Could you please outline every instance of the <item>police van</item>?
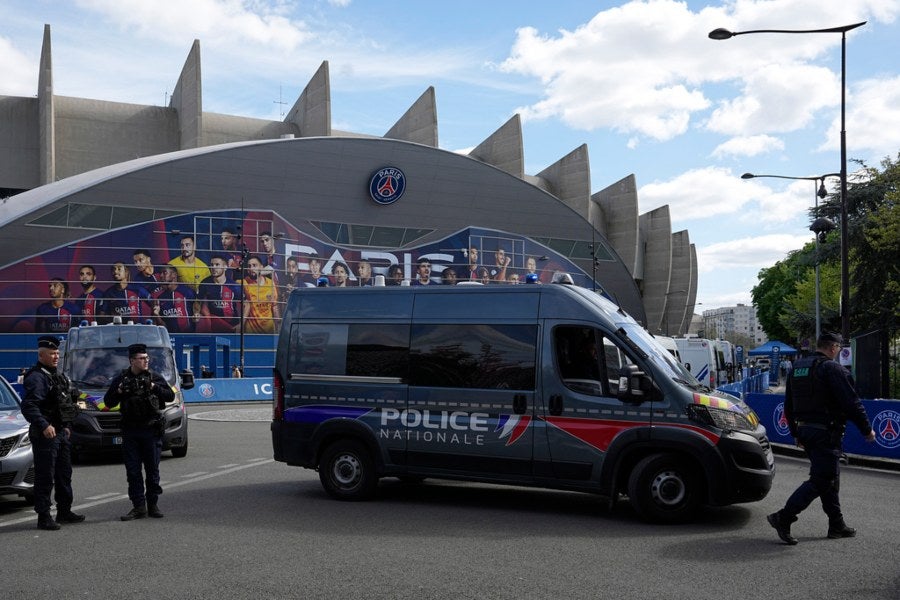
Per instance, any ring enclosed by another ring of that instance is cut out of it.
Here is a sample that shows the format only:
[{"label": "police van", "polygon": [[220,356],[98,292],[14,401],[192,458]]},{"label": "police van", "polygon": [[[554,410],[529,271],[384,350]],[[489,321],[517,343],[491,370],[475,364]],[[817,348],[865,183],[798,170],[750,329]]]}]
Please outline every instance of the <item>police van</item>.
[{"label": "police van", "polygon": [[100,325],[87,323],[70,329],[61,348],[60,368],[83,394],[78,401],[79,413],[72,425],[72,449],[77,454],[96,453],[113,450],[120,451],[122,440],[118,407],[107,407],[103,400],[112,378],[129,366],[128,346],[137,343],[146,344],[150,369],[160,374],[175,391],[175,401],[167,405],[161,416],[164,420],[163,450],[170,450],[175,457],[185,457],[188,449],[188,422],[181,390],[193,388],[193,375],[189,370],[178,374],[171,338],[165,327],[147,324],[121,323],[121,317],[115,317],[113,323]]},{"label": "police van", "polygon": [[288,300],[278,343],[274,373],[272,440],[275,461],[317,470],[323,487],[332,497],[349,501],[374,497],[380,477],[439,478],[595,492],[612,503],[623,493],[646,519],[673,523],[689,519],[701,505],[720,505],[761,500],[773,482],[774,461],[765,430],[754,411],[735,398],[714,393],[700,384],[632,318],[599,294],[573,285],[448,286],[295,289]]}]

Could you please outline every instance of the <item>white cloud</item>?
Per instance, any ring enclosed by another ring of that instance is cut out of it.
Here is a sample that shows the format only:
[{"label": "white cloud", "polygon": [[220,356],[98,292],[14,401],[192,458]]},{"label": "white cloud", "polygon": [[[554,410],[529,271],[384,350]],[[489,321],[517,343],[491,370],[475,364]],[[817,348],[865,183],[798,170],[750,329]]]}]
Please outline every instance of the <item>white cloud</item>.
[{"label": "white cloud", "polygon": [[[587,23],[572,30],[559,30],[554,36],[530,27],[520,28],[510,55],[499,67],[504,71],[536,78],[541,83],[542,99],[517,110],[527,119],[559,118],[571,127],[588,131],[603,127],[662,141],[687,133],[692,118],[703,117],[708,131],[742,137],[763,132],[790,132],[809,125],[820,110],[839,105],[839,73],[814,63],[833,56],[834,48],[842,43],[839,35],[808,36],[780,36],[774,44],[772,36],[758,35],[723,41],[709,40],[705,33],[722,26],[743,30],[771,28],[773,23],[803,23],[810,28],[875,18],[890,23],[900,11],[897,0],[859,0],[851,3],[815,0],[738,0],[692,12],[685,1],[655,0],[630,2],[598,13]],[[729,97],[708,84],[723,88],[734,83],[741,87],[738,96]],[[705,113],[713,104],[710,94],[719,94],[714,111],[707,117]],[[638,145],[633,136],[628,142],[629,149]]]},{"label": "white cloud", "polygon": [[151,39],[163,39],[175,44],[184,44],[186,40],[198,38],[213,46],[223,45],[244,49],[246,44],[259,45],[289,51],[313,37],[304,22],[286,18],[284,7],[277,3],[252,2],[243,0],[182,0],[168,9],[155,0],[78,0],[82,7],[99,12],[122,28],[135,31],[141,36]]},{"label": "white cloud", "polygon": [[[847,144],[849,151],[870,151],[878,158],[886,156],[895,157],[900,144],[900,76],[892,78],[868,80],[854,86],[847,99]],[[829,127],[827,141],[821,146],[820,150],[836,150],[840,144],[840,119],[839,114]]]},{"label": "white cloud", "polygon": [[711,217],[718,217],[739,213],[744,210],[745,205],[756,197],[754,190],[728,169],[713,167],[689,170],[666,182],[655,182],[641,186],[638,192],[641,212],[647,212],[666,204],[670,205],[670,212],[673,223]]},{"label": "white cloud", "polygon": [[750,64],[742,65],[740,72],[749,73],[743,77],[744,88],[741,95],[734,99],[721,101],[708,120],[705,127],[714,132],[735,135],[744,135],[755,132],[783,132],[797,130],[809,124],[819,109],[840,105],[840,81],[838,76],[826,68],[795,64],[775,63],[760,64],[752,59]]},{"label": "white cloud", "polygon": [[812,239],[811,235],[770,234],[761,236],[748,237],[712,244],[697,248],[698,264],[698,272],[703,273],[709,273],[718,270],[740,269],[744,268],[759,269],[771,266],[777,262],[784,259],[789,252],[801,248]]},{"label": "white cloud", "polygon": [[3,75],[4,82],[3,91],[4,95],[23,96],[28,97],[37,95],[37,79],[38,65],[13,45],[7,38],[0,36],[0,71]]},{"label": "white cloud", "polygon": [[571,126],[587,130],[606,127],[625,132],[634,132],[658,140],[666,140],[686,132],[692,113],[708,108],[709,102],[696,86],[699,61],[694,16],[682,2],[658,1],[649,3],[633,2],[598,13],[591,21],[573,31],[560,31],[557,37],[544,36],[532,27],[520,28],[510,56],[501,66],[501,70],[539,78],[543,87],[544,99],[519,110],[524,118],[558,117]]},{"label": "white cloud", "polygon": [[711,155],[716,158],[722,158],[728,156],[755,156],[775,151],[780,151],[784,149],[784,142],[778,138],[766,135],[754,135],[756,136],[739,137],[733,138],[720,145],[713,151]]}]

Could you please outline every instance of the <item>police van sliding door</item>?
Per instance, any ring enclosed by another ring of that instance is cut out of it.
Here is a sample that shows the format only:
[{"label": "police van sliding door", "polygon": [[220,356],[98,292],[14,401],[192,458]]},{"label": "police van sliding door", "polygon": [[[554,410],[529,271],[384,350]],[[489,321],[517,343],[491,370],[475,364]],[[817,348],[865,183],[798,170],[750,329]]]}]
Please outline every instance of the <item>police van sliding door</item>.
[{"label": "police van sliding door", "polygon": [[[408,464],[422,472],[476,474],[512,481],[530,481],[532,472],[533,426],[538,328],[534,319],[539,295],[494,293],[471,295],[455,289],[453,294],[417,294],[410,343],[409,405],[403,424],[407,433]],[[531,318],[513,318],[517,314],[529,314]]]}]

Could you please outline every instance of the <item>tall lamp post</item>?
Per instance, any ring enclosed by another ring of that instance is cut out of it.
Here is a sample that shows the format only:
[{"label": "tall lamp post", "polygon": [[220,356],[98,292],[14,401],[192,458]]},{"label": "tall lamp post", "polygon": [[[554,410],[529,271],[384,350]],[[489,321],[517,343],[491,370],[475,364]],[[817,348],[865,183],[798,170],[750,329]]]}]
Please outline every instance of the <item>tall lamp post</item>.
[{"label": "tall lamp post", "polygon": [[819,244],[827,233],[835,228],[834,224],[830,219],[819,217],[818,208],[818,199],[827,197],[827,191],[825,187],[825,179],[829,177],[841,177],[841,173],[831,173],[816,177],[806,177],[745,173],[741,177],[742,179],[765,178],[773,178],[795,180],[806,180],[814,182],[814,209],[815,219],[809,229],[816,234],[815,241],[816,254],[815,277],[815,336],[817,341],[821,334],[820,287]]},{"label": "tall lamp post", "polygon": [[849,262],[848,257],[849,237],[847,217],[847,159],[845,117],[846,61],[846,32],[867,24],[863,22],[831,28],[804,30],[789,30],[773,29],[751,30],[740,32],[733,32],[723,28],[715,29],[708,34],[710,39],[719,40],[725,40],[738,35],[765,33],[803,34],[812,33],[840,33],[842,37],[841,64],[841,126],[840,139],[841,165],[840,172],[841,186],[840,198],[841,216],[840,222],[841,234],[841,332],[844,339],[849,340],[850,293],[849,286]]}]

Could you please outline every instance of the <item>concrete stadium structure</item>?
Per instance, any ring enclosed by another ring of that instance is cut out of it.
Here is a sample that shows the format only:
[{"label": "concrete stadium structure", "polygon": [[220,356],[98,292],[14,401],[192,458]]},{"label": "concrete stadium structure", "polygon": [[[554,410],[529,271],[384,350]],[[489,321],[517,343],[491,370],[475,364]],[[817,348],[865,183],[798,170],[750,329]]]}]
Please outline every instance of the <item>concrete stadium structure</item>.
[{"label": "concrete stadium structure", "polygon": [[[199,41],[193,43],[167,108],[54,95],[50,27],[44,29],[37,97],[0,97],[0,195],[9,196],[0,202],[0,269],[101,231],[176,214],[217,209],[274,211],[306,235],[356,248],[414,248],[472,226],[514,233],[533,239],[576,264],[652,332],[679,335],[687,333],[697,294],[697,256],[687,231],[672,232],[668,206],[639,215],[636,180],[631,174],[592,195],[588,150],[584,144],[535,175],[525,174],[521,120],[516,114],[465,156],[439,149],[435,92],[430,86],[382,138],[332,130],[330,69],[324,61],[281,122],[204,112]],[[387,207],[374,202],[364,193],[374,171],[388,164],[402,168],[408,185],[403,198]],[[416,230],[399,243],[379,244],[371,228]],[[337,240],[331,233],[342,226],[351,233]],[[352,233],[367,227],[370,234],[366,239]]]}]

